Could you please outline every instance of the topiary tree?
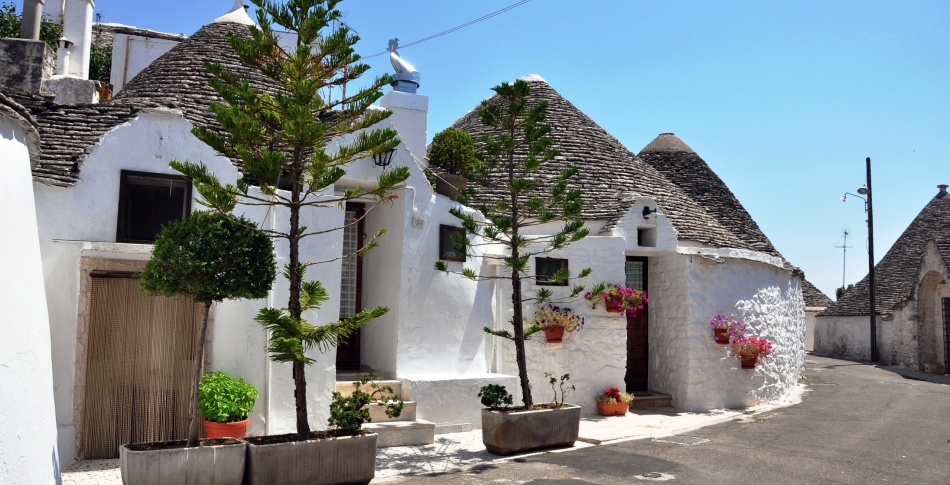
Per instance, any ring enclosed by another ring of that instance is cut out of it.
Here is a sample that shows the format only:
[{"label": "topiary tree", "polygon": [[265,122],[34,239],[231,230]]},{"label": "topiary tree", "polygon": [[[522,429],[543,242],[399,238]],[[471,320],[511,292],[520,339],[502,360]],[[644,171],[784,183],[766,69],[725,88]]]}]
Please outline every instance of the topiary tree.
[{"label": "topiary tree", "polygon": [[[508,195],[488,203],[481,203],[475,206],[487,218],[482,221],[456,207],[449,210],[470,234],[481,236],[483,245],[501,245],[509,251],[506,256],[482,255],[486,258],[500,258],[510,274],[513,314],[511,321],[512,331],[484,328],[488,334],[514,341],[524,406],[531,409],[533,402],[526,366],[525,340],[543,328],[539,324],[524,328],[523,307],[525,303],[550,301],[554,295],[546,288],[539,288],[532,297],[524,297],[522,285],[523,280],[537,280],[538,276],[530,273],[528,263],[532,257],[563,248],[589,234],[581,218],[581,190],[569,188],[570,179],[579,171],[574,167],[563,170],[555,178],[544,178],[539,172],[543,164],[553,159],[557,154],[548,135],[552,128],[544,123],[548,101],[529,104],[530,85],[522,79],[513,84],[503,83],[493,88],[497,96],[482,102],[478,114],[482,123],[492,129],[490,134],[483,137],[476,164],[472,167],[470,177],[478,185],[485,187],[504,186]],[[561,229],[553,235],[525,235],[527,228],[553,222],[563,222]],[[456,252],[468,251],[473,245],[460,234],[453,236]],[[466,268],[457,273],[474,280],[499,278],[492,276],[479,276],[472,269]],[[567,282],[572,276],[566,268],[553,275],[553,282]],[[470,185],[458,201],[464,204],[475,194],[474,185]],[[584,291],[584,287],[575,285],[562,300],[574,298]],[[434,264],[437,270],[449,273],[448,265],[442,260]],[[586,267],[576,276],[583,279],[592,271]]]},{"label": "topiary tree", "polygon": [[189,413],[190,423],[187,447],[198,446],[199,425],[198,414],[198,385],[202,370],[208,315],[212,304],[226,299],[239,298],[256,299],[266,297],[274,282],[276,261],[272,242],[267,235],[253,228],[253,223],[249,220],[215,212],[195,212],[185,219],[167,224],[158,234],[151,257],[141,274],[140,287],[145,292],[169,296],[188,295],[203,306],[195,354]]},{"label": "topiary tree", "polygon": [[[263,90],[221,65],[206,65],[213,78],[211,84],[224,101],[210,104],[222,132],[199,126],[192,133],[218,152],[232,159],[243,175],[235,184],[223,184],[201,164],[173,161],[170,165],[193,181],[202,203],[220,212],[231,213],[239,202],[251,205],[281,207],[289,213],[289,231],[265,230],[269,236],[287,240],[290,253],[282,274],[289,280],[289,299],[286,308],[263,308],[255,319],[269,331],[269,352],[272,361],[292,363],[298,439],[310,437],[307,407],[305,366],[313,362],[306,352],[315,348],[322,352],[338,344],[370,320],[388,313],[387,307],[378,307],[320,327],[302,318],[305,311],[317,309],[331,297],[320,282],[304,280],[306,269],[320,262],[302,261],[299,249],[302,239],[337,234],[347,225],[358,224],[366,215],[331,229],[309,229],[299,223],[302,210],[340,208],[349,200],[373,201],[366,210],[367,215],[410,175],[408,166],[382,171],[372,187],[333,188],[345,174],[347,164],[396,148],[399,142],[394,128],[370,129],[391,115],[387,110],[368,109],[382,94],[381,88],[392,81],[387,75],[366,83],[363,89],[333,90],[359,79],[369,68],[353,50],[358,39],[346,26],[333,30],[332,24],[341,19],[337,0],[289,0],[284,3],[268,0],[251,0],[257,7],[257,26],[250,26],[250,37],[229,36],[230,42],[240,60],[270,80],[272,90]],[[296,49],[284,50],[278,44],[280,33],[273,26],[297,34]],[[377,245],[377,240],[386,230],[380,230],[356,252],[360,255]]]},{"label": "topiary tree", "polygon": [[429,166],[437,168],[446,173],[456,175],[464,175],[476,164],[476,155],[475,144],[470,135],[463,131],[450,127],[435,135],[429,149],[428,156]]}]

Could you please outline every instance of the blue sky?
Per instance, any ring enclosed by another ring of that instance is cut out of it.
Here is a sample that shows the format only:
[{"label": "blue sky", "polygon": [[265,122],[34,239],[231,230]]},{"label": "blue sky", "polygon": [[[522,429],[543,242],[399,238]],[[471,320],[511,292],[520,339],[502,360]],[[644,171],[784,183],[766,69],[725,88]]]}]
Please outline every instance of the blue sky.
[{"label": "blue sky", "polygon": [[[867,274],[866,228],[863,204],[857,199],[841,202],[843,192],[854,192],[865,180],[865,156],[873,159],[876,256],[880,258],[943,183],[950,183],[950,2],[940,0],[797,2],[724,1],[534,0],[501,15],[400,52],[423,73],[421,92],[430,97],[429,136],[445,128],[489,95],[491,86],[534,72],[545,78],[553,87],[635,153],[661,132],[674,132],[701,155],[732,190],[784,256],[805,271],[808,279],[831,296],[842,280],[841,231],[850,229],[846,282],[855,282]],[[385,50],[389,38],[398,37],[404,45],[513,4],[515,0],[450,1],[444,0],[351,0],[341,3],[349,24],[363,37],[357,49],[365,56]],[[162,1],[97,0],[96,9],[103,20],[187,35],[230,8],[232,0]],[[386,55],[368,59],[374,76],[391,70]]]}]

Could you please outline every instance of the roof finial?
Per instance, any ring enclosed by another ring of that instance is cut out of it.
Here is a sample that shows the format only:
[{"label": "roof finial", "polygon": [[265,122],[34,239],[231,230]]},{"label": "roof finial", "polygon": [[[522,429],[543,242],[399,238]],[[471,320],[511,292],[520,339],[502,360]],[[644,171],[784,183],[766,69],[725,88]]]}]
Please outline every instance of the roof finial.
[{"label": "roof finial", "polygon": [[393,76],[394,80],[391,84],[396,91],[411,93],[416,93],[420,83],[421,76],[415,67],[400,57],[398,50],[399,38],[394,38],[389,40],[387,49],[390,54],[390,60],[395,72]]},{"label": "roof finial", "polygon": [[947,192],[948,185],[946,184],[940,184],[937,186],[939,190],[939,194],[946,194]]},{"label": "roof finial", "polygon": [[247,10],[244,5],[244,0],[234,0],[234,3],[231,9],[225,14],[212,21],[212,23],[232,22],[247,25],[254,25],[253,21],[250,17]]}]

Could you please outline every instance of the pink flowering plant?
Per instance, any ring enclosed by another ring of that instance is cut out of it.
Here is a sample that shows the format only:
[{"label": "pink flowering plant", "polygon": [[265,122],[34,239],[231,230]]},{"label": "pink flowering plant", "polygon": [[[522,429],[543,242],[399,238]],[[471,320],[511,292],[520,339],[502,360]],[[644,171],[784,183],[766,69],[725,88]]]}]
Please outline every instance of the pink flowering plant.
[{"label": "pink flowering plant", "polygon": [[584,324],[584,318],[574,313],[570,308],[557,306],[552,304],[545,304],[539,307],[529,325],[545,328],[556,326],[562,326],[568,332],[572,332],[576,330],[580,330]]},{"label": "pink flowering plant", "polygon": [[772,344],[767,340],[754,335],[750,335],[732,339],[732,351],[735,356],[742,360],[751,359],[755,359],[756,364],[771,354],[773,350]]},{"label": "pink flowering plant", "polygon": [[621,392],[618,388],[612,387],[607,389],[601,394],[597,395],[594,399],[598,402],[609,404],[615,404],[619,402],[627,403],[632,401],[635,398],[632,394]]},{"label": "pink flowering plant", "polygon": [[600,283],[585,294],[584,298],[592,302],[592,307],[595,309],[600,301],[615,303],[619,303],[621,311],[632,317],[636,315],[636,312],[644,309],[644,305],[649,302],[646,292],[638,290],[633,287],[628,287],[618,284],[614,284]]},{"label": "pink flowering plant", "polygon": [[[711,319],[710,324],[713,329],[718,330],[726,330],[728,331],[726,339],[730,341],[736,339],[740,339],[744,336],[747,329],[746,325],[735,319],[733,315],[728,317],[719,313]],[[720,337],[716,337],[716,341],[719,341]]]}]

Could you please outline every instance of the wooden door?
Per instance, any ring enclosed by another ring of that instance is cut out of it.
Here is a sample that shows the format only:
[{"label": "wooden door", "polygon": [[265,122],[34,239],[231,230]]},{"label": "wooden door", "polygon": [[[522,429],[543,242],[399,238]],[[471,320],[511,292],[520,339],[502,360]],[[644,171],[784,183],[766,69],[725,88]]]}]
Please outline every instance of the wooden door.
[{"label": "wooden door", "polygon": [[[357,250],[361,247],[363,241],[364,225],[362,218],[365,209],[362,204],[354,203],[349,203],[346,208],[345,215],[346,226],[344,232],[341,285],[340,318],[346,318],[354,315],[362,310],[361,295],[362,271],[362,258],[356,255]],[[347,370],[360,369],[361,360],[360,351],[360,330],[340,343],[337,349],[336,365],[338,369]]]},{"label": "wooden door", "polygon": [[[649,340],[648,323],[648,305],[643,310],[637,312],[636,316],[627,318],[627,361],[625,383],[627,392],[640,391],[647,391],[649,386],[648,377]],[[641,257],[627,257],[625,268],[626,278],[625,284],[636,288],[642,291],[648,288],[648,259]]]},{"label": "wooden door", "polygon": [[950,373],[950,298],[942,298],[943,329],[944,345],[944,361],[945,365],[944,369],[944,373]]}]

